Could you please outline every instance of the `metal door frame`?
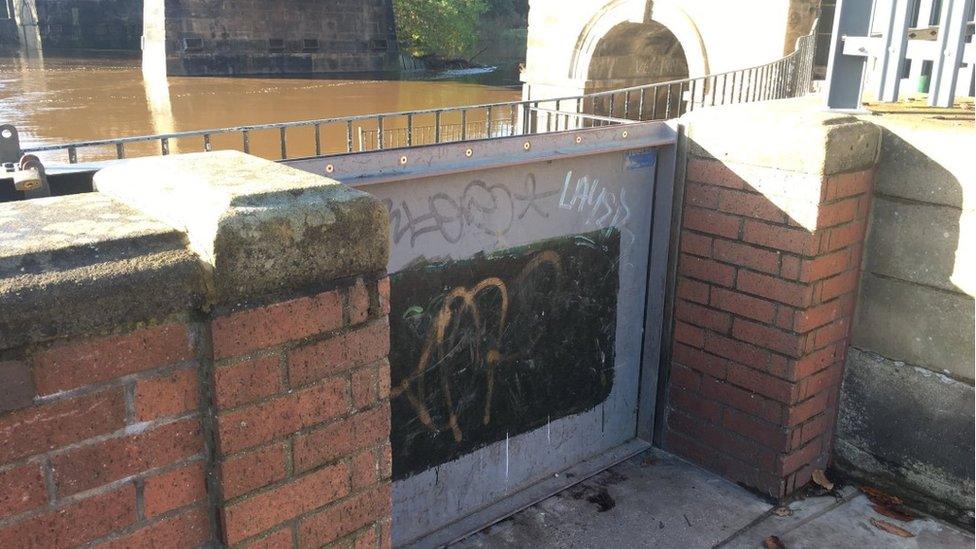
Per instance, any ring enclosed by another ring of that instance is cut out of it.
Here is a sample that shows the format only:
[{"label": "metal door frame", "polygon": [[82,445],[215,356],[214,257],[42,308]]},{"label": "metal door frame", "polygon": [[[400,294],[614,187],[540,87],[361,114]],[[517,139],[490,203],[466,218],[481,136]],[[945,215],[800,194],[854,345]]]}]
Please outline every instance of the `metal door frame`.
[{"label": "metal door frame", "polygon": [[637,407],[636,431],[633,439],[596,457],[582,461],[551,477],[547,478],[484,507],[431,533],[402,545],[406,547],[430,547],[450,544],[591,477],[651,447],[654,441],[662,371],[663,334],[668,330],[665,314],[665,305],[669,274],[668,262],[672,228],[672,213],[678,152],[678,127],[676,122],[659,122],[625,123],[625,124],[544,134],[379,151],[320,158],[283,161],[292,167],[336,179],[347,185],[368,191],[370,185],[527,164],[559,159],[650,148],[656,148],[657,160],[651,199],[652,223],[649,241],[647,274]]}]

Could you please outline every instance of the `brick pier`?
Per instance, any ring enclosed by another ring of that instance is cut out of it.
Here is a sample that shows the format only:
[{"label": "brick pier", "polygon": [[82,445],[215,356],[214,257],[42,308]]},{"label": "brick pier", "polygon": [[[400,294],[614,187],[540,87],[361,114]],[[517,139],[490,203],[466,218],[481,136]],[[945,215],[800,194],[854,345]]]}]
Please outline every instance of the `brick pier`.
[{"label": "brick pier", "polygon": [[809,481],[813,470],[826,468],[831,451],[839,391],[855,302],[879,136],[877,128],[852,118],[787,108],[780,117],[774,103],[711,110],[687,117],[687,161],[677,277],[666,440],[667,448],[731,479],[774,497],[785,497]]}]

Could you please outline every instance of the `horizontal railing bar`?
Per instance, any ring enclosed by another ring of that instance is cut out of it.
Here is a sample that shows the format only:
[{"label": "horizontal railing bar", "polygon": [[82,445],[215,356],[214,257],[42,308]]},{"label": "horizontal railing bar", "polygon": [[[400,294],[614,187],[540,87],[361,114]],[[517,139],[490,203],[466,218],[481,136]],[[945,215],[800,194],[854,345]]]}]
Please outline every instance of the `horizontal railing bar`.
[{"label": "horizontal railing bar", "polygon": [[[246,138],[249,133],[268,130],[284,130],[294,128],[344,124],[348,126],[357,122],[401,118],[405,120],[421,115],[434,115],[438,119],[449,113],[464,113],[475,110],[490,110],[500,108],[535,110],[549,112],[536,105],[557,103],[561,101],[577,101],[587,98],[592,100],[637,92],[641,92],[667,90],[676,85],[686,88],[701,83],[703,91],[709,78],[714,82],[720,77],[768,69],[800,55],[801,47],[781,59],[755,66],[706,75],[673,80],[581,95],[461,106],[336,117],[264,124],[255,124],[230,127],[108,139],[73,142],[62,144],[31,146],[23,149],[25,153],[36,153],[68,150],[69,154],[81,148],[116,146],[136,143],[168,141],[178,139],[242,133]],[[607,121],[617,122],[633,120],[608,117]],[[799,40],[809,39],[814,35],[807,35]],[[805,49],[811,44],[804,44]],[[566,114],[565,110],[558,114]]]}]

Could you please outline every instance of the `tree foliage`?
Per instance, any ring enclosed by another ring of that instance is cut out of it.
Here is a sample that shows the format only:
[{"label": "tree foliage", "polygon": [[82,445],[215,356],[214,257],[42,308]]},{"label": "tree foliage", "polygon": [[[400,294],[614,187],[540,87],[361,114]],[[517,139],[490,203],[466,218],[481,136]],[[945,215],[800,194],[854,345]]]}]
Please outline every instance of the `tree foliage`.
[{"label": "tree foliage", "polygon": [[462,57],[470,53],[477,38],[479,17],[489,9],[489,2],[485,0],[394,0],[398,36],[405,49],[414,55],[423,55],[434,54],[449,58],[454,57]]}]

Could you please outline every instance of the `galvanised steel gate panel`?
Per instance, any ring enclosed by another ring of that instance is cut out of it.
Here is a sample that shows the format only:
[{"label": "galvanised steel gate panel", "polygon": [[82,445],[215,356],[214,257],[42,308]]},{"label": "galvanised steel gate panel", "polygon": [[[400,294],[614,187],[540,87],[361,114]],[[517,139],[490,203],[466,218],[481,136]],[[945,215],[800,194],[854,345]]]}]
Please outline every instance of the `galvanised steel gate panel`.
[{"label": "galvanised steel gate panel", "polygon": [[574,480],[558,476],[583,461],[598,464],[647,447],[634,439],[651,431],[673,177],[674,131],[664,123],[644,123],[537,136],[291,162],[293,166],[325,174],[365,190],[387,202],[391,225],[391,389],[394,498],[392,530],[395,544],[437,545],[529,503],[524,496],[546,483],[554,490]]}]

